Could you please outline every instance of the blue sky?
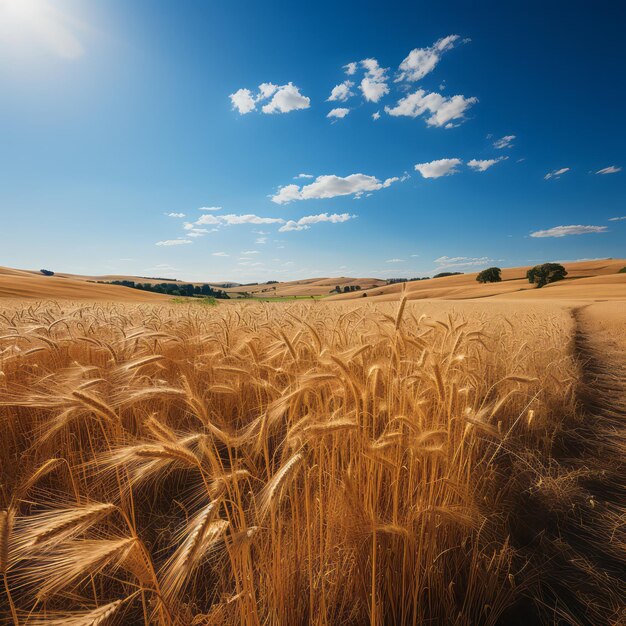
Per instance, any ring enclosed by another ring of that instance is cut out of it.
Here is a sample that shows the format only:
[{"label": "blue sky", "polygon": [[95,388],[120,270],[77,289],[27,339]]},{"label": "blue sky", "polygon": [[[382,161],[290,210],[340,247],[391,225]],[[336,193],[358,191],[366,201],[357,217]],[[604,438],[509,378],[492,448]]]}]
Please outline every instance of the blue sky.
[{"label": "blue sky", "polygon": [[616,2],[296,2],[121,0],[0,0],[0,226],[3,232],[0,265],[94,274],[117,273],[199,280],[263,281],[339,275],[392,277],[432,275],[436,271],[472,271],[489,265],[512,266],[545,261],[625,256],[626,218],[625,192],[624,49],[621,43],[626,6]]}]

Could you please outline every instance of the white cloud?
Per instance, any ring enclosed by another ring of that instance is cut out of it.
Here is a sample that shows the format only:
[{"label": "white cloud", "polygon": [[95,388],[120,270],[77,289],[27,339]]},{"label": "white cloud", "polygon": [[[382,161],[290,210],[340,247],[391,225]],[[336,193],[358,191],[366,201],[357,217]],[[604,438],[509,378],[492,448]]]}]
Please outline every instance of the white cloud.
[{"label": "white cloud", "polygon": [[173,240],[166,240],[157,242],[155,245],[160,246],[174,246],[187,244],[191,244],[192,242],[191,240],[187,239],[175,239]]},{"label": "white cloud", "polygon": [[331,118],[340,119],[345,117],[349,114],[350,110],[349,108],[334,108],[327,114],[327,118]]},{"label": "white cloud", "polygon": [[330,198],[353,194],[360,195],[365,192],[377,190],[388,187],[399,179],[395,177],[381,181],[375,177],[358,173],[343,177],[332,175],[318,176],[314,182],[300,188],[295,183],[281,187],[271,199],[278,204],[285,204],[292,201],[299,200]]},{"label": "white cloud", "polygon": [[552,178],[558,178],[563,174],[571,170],[568,166],[564,168],[556,169],[546,174],[544,177],[545,180],[548,180]]},{"label": "white cloud", "polygon": [[580,235],[592,233],[600,233],[608,231],[606,226],[580,225],[569,225],[567,226],[559,226],[544,230],[536,231],[531,233],[529,237],[537,238],[556,237],[558,238],[573,235]]},{"label": "white cloud", "polygon": [[314,178],[314,176],[310,174],[302,173],[301,173],[294,177],[294,179],[310,179]]},{"label": "white cloud", "polygon": [[380,113],[381,112],[377,111],[371,115],[373,120],[377,120],[381,118]]},{"label": "white cloud", "polygon": [[357,67],[357,63],[355,62],[351,62],[343,66],[343,70],[344,69],[346,74],[349,75],[353,75],[356,73]]},{"label": "white cloud", "polygon": [[252,214],[239,215],[229,214],[228,215],[218,216],[225,224],[229,225],[252,224],[271,224],[282,223],[285,221],[281,218],[262,217]]},{"label": "white cloud", "polygon": [[215,252],[211,254],[213,255],[211,256],[220,257],[226,257],[231,256],[224,252]]},{"label": "white cloud", "polygon": [[262,107],[262,111],[267,114],[280,113],[285,113],[297,110],[306,109],[310,107],[310,98],[302,95],[297,87],[291,83],[278,87],[269,103]]},{"label": "white cloud", "polygon": [[229,96],[233,107],[242,115],[255,111],[257,103],[271,99],[260,109],[264,114],[285,113],[296,110],[305,109],[310,107],[310,99],[301,94],[298,87],[289,82],[285,85],[275,85],[271,83],[260,83],[256,96],[248,89],[243,88],[238,90]]},{"label": "white cloud", "polygon": [[257,250],[250,250],[246,251],[242,251],[241,254],[246,256],[249,255],[259,254],[259,251]]},{"label": "white cloud", "polygon": [[457,158],[453,158],[449,159],[441,159],[415,165],[415,170],[420,172],[423,178],[438,178],[440,177],[454,174],[458,172],[457,166],[461,165],[462,161]]},{"label": "white cloud", "polygon": [[427,124],[431,126],[450,128],[454,126],[451,120],[462,120],[467,110],[479,100],[475,97],[467,98],[461,95],[457,95],[447,98],[436,92],[426,93],[423,89],[419,89],[413,93],[400,99],[394,107],[385,106],[386,113],[392,116],[406,116],[415,118],[427,112],[432,113],[426,120]]},{"label": "white cloud", "polygon": [[479,160],[473,159],[467,162],[467,165],[471,168],[477,171],[483,172],[499,162],[507,159],[509,157],[502,157],[494,159]]},{"label": "white cloud", "polygon": [[400,263],[404,262],[404,259],[394,258],[386,260],[386,263]]},{"label": "white cloud", "polygon": [[626,220],[626,216],[618,216],[620,217],[615,217],[609,218],[609,221],[619,221]]},{"label": "white cloud", "polygon": [[481,266],[495,262],[495,260],[485,256],[481,257],[469,257],[459,256],[455,257],[443,256],[434,260],[434,263],[438,265],[438,269],[468,267]]},{"label": "white cloud", "polygon": [[385,95],[390,92],[386,82],[386,76],[387,68],[381,68],[376,59],[372,58],[361,60],[361,66],[366,69],[366,74],[361,83],[360,88],[366,101],[377,102]]},{"label": "white cloud", "polygon": [[168,213],[165,213],[166,216],[174,218],[181,218],[185,217],[185,214],[183,213],[172,212]]},{"label": "white cloud", "polygon": [[258,244],[262,245],[267,243],[268,238],[265,236],[260,236],[262,237],[258,237],[255,241],[256,244]]},{"label": "white cloud", "polygon": [[340,214],[334,214],[322,213],[322,214],[306,216],[296,221],[292,220],[287,221],[279,230],[279,232],[299,231],[309,229],[311,225],[322,222],[339,223],[345,222],[356,217],[357,216],[346,213]]},{"label": "white cloud", "polygon": [[443,53],[453,48],[456,42],[460,37],[457,35],[450,35],[440,39],[433,46],[425,48],[414,48],[402,62],[399,67],[400,73],[395,82],[404,80],[414,82],[420,80],[434,69],[440,60]]},{"label": "white cloud", "polygon": [[344,102],[355,94],[350,90],[354,85],[353,81],[347,80],[337,85],[332,89],[331,94],[327,100],[332,102],[333,101]]},{"label": "white cloud", "polygon": [[249,89],[242,88],[229,95],[233,109],[236,109],[242,115],[252,112],[256,106],[256,101]]},{"label": "white cloud", "polygon": [[189,229],[204,225],[228,225],[251,224],[265,224],[284,223],[284,219],[280,218],[272,218],[262,217],[252,214],[240,215],[228,214],[226,215],[202,215],[197,221],[192,224],[186,223],[184,226],[185,229]]},{"label": "white cloud", "polygon": [[622,169],[622,167],[618,167],[613,165],[608,167],[601,169],[596,172],[596,174],[606,175],[607,174],[612,174],[620,172]]},{"label": "white cloud", "polygon": [[513,142],[517,137],[514,135],[507,135],[493,142],[493,146],[497,149],[509,148],[513,147]]},{"label": "white cloud", "polygon": [[217,206],[213,206],[211,207],[201,207],[197,210],[201,211],[205,211],[214,212],[222,210],[222,207]]}]

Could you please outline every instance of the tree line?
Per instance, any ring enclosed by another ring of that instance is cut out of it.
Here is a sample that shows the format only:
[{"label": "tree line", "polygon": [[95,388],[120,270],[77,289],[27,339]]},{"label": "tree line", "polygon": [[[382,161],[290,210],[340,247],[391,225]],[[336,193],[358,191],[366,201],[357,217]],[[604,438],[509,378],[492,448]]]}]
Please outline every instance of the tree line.
[{"label": "tree line", "polygon": [[203,296],[228,300],[229,296],[225,291],[215,288],[208,284],[203,284],[197,285],[192,284],[168,283],[141,283],[130,280],[114,280],[112,281],[94,281],[103,284],[112,284],[131,288],[174,296],[184,296],[188,297]]}]

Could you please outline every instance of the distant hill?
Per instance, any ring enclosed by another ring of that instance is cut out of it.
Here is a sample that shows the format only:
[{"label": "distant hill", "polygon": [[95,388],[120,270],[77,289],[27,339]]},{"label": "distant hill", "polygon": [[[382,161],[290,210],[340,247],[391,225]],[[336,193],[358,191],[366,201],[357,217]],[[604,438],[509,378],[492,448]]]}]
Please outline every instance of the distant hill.
[{"label": "distant hill", "polygon": [[363,297],[363,293],[374,301],[396,300],[404,287],[409,300],[428,299],[441,299],[446,300],[488,298],[516,298],[619,299],[626,297],[626,274],[617,274],[626,264],[626,259],[608,259],[590,261],[568,262],[562,263],[569,273],[565,280],[550,284],[541,289],[536,289],[526,278],[526,273],[530,266],[502,269],[502,282],[496,283],[481,284],[476,281],[477,273],[472,273],[382,286],[369,289],[364,292],[356,292],[331,296],[329,300],[346,300]]},{"label": "distant hill", "polygon": [[[358,299],[367,294],[368,302],[396,300],[404,288],[410,300],[425,299],[449,300],[487,298],[594,299],[621,299],[626,297],[626,274],[617,272],[626,265],[624,258],[563,263],[569,273],[565,280],[536,289],[525,278],[528,267],[502,268],[502,282],[482,285],[476,282],[474,273],[388,285],[385,280],[370,278],[336,277],[332,278],[315,278],[291,281],[224,287],[235,283],[222,282],[208,283],[213,287],[226,291],[231,298],[240,298],[244,295],[258,298],[327,296],[324,300],[332,302]],[[114,275],[92,276],[57,273],[53,276],[44,276],[38,271],[0,267],[0,298],[59,299],[76,299],[110,301],[168,302],[171,296],[115,285],[101,284],[95,281],[127,280],[144,283],[190,284],[186,282],[169,279]],[[331,293],[336,287],[356,289],[347,293]]]}]

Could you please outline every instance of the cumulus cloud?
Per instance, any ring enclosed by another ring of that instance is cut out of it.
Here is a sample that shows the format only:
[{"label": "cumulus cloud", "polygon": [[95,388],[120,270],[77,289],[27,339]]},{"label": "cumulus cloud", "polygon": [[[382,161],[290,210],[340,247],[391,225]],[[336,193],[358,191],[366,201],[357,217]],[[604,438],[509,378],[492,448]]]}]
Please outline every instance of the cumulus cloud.
[{"label": "cumulus cloud", "polygon": [[466,98],[462,95],[456,95],[448,98],[434,92],[428,93],[421,88],[413,93],[400,99],[394,107],[385,106],[385,112],[392,116],[405,116],[416,118],[427,112],[431,114],[426,120],[427,124],[431,126],[450,128],[454,126],[453,120],[462,120],[467,110],[479,100],[475,97]]},{"label": "cumulus cloud", "polygon": [[191,244],[192,242],[191,240],[187,239],[175,239],[171,240],[167,240],[156,242],[156,244],[154,245],[161,246],[174,246],[187,244]]},{"label": "cumulus cloud", "polygon": [[277,85],[270,83],[261,83],[255,96],[249,89],[243,88],[238,90],[229,96],[233,109],[236,109],[242,116],[255,110],[257,103],[270,100],[260,108],[264,114],[285,113],[297,110],[306,109],[310,107],[310,99],[302,94],[298,87],[289,82],[285,85]]},{"label": "cumulus cloud", "polygon": [[451,158],[449,159],[441,159],[415,165],[415,170],[420,172],[423,178],[437,178],[457,173],[458,171],[457,167],[463,163],[459,158]]},{"label": "cumulus cloud", "polygon": [[281,86],[277,89],[269,103],[262,107],[262,111],[267,114],[280,113],[285,113],[297,110],[306,109],[310,107],[310,98],[304,96],[300,93],[299,88],[295,86],[290,82],[286,85]]},{"label": "cumulus cloud", "polygon": [[327,115],[327,118],[331,118],[340,119],[345,117],[349,114],[350,110],[349,108],[343,108],[339,107],[341,108],[335,108],[330,111]]},{"label": "cumulus cloud", "polygon": [[473,159],[467,162],[467,165],[474,170],[482,172],[485,171],[497,163],[504,160],[508,159],[508,157],[498,157],[500,158],[481,160]]},{"label": "cumulus cloud", "polygon": [[436,66],[439,62],[443,53],[452,49],[457,41],[460,37],[457,35],[450,35],[440,39],[431,46],[424,48],[416,48],[412,50],[399,66],[399,74],[395,82],[404,80],[414,82],[420,80],[433,71]]},{"label": "cumulus cloud", "polygon": [[184,218],[185,216],[185,214],[183,213],[171,212],[165,214],[166,216],[174,218]]},{"label": "cumulus cloud", "polygon": [[359,85],[365,100],[376,103],[385,95],[389,93],[389,89],[386,80],[387,68],[381,68],[376,59],[372,58],[361,60],[361,65],[367,72]]},{"label": "cumulus cloud", "polygon": [[620,172],[622,169],[622,167],[618,167],[613,165],[599,170],[595,173],[601,175],[612,174]]},{"label": "cumulus cloud", "polygon": [[344,69],[346,74],[349,75],[353,75],[356,73],[358,64],[355,62],[351,62],[343,66],[343,70]]},{"label": "cumulus cloud", "polygon": [[380,113],[381,112],[377,111],[371,115],[373,120],[377,120],[381,118]]},{"label": "cumulus cloud", "polygon": [[252,112],[256,107],[256,101],[249,89],[242,88],[229,95],[233,109],[235,109],[242,115]]},{"label": "cumulus cloud", "polygon": [[581,235],[586,234],[607,232],[607,226],[581,225],[568,225],[566,226],[558,226],[545,230],[536,231],[531,233],[530,236],[534,238],[561,237],[573,235]]},{"label": "cumulus cloud", "polygon": [[347,80],[337,85],[332,89],[331,94],[327,100],[332,102],[333,101],[344,102],[355,94],[350,90],[354,85],[353,81]]},{"label": "cumulus cloud", "polygon": [[626,220],[626,216],[618,216],[620,217],[615,217],[609,218],[609,221],[619,221]]},{"label": "cumulus cloud", "polygon": [[340,223],[345,222],[356,217],[356,215],[352,215],[348,213],[338,214],[334,214],[322,213],[322,214],[306,216],[296,221],[292,220],[287,221],[279,230],[279,232],[283,232],[307,230],[313,225],[321,222]]},{"label": "cumulus cloud", "polygon": [[507,135],[493,142],[493,146],[497,149],[509,148],[513,147],[513,142],[517,137],[514,135]]},{"label": "cumulus cloud", "polygon": [[571,170],[568,166],[564,168],[556,169],[552,171],[547,173],[544,177],[545,181],[553,178],[558,178],[563,174]]},{"label": "cumulus cloud", "polygon": [[343,177],[332,175],[318,176],[315,181],[307,185],[300,187],[296,184],[292,184],[281,187],[271,199],[278,204],[285,204],[297,200],[320,199],[349,195],[355,195],[359,196],[366,192],[374,191],[388,187],[399,179],[395,177],[381,181],[375,177],[358,173]]}]

